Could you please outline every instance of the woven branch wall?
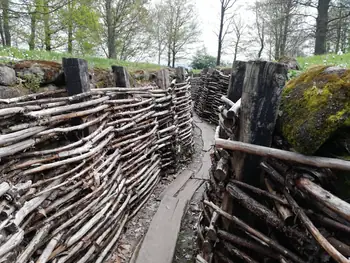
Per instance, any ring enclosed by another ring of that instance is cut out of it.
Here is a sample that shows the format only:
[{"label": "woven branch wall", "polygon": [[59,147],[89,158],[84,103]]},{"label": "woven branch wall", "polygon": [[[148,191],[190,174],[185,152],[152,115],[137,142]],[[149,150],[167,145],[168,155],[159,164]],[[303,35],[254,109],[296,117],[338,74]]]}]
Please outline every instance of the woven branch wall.
[{"label": "woven branch wall", "polygon": [[203,73],[200,78],[193,80],[192,91],[192,97],[194,101],[194,109],[197,114],[202,118],[207,121],[218,125],[219,119],[219,111],[218,109],[221,104],[221,98],[223,95],[226,96],[228,88],[230,75],[225,75],[218,70],[214,70],[207,73]]},{"label": "woven branch wall", "polygon": [[0,190],[0,262],[7,262],[103,262],[110,257],[126,222],[145,204],[163,174],[176,171],[179,161],[178,157],[191,153],[193,144],[190,85],[186,82],[177,84],[166,90],[151,87],[94,89],[89,92],[67,97],[65,90],[36,94],[10,99],[0,100],[0,171],[1,175]]}]

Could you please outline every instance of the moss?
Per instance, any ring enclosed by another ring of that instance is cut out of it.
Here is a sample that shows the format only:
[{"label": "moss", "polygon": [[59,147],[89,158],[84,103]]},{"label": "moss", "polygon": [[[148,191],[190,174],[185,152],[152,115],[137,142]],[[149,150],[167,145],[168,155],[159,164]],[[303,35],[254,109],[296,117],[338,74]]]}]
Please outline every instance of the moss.
[{"label": "moss", "polygon": [[40,88],[40,84],[42,80],[43,79],[39,76],[34,74],[27,74],[22,76],[22,77],[25,81],[24,83],[24,87],[32,92],[37,92]]},{"label": "moss", "polygon": [[307,154],[313,154],[340,126],[349,125],[350,121],[350,70],[338,70],[325,66],[319,66],[313,68],[287,83],[282,95],[282,100],[281,109],[283,113],[281,119],[283,135],[297,151]]}]

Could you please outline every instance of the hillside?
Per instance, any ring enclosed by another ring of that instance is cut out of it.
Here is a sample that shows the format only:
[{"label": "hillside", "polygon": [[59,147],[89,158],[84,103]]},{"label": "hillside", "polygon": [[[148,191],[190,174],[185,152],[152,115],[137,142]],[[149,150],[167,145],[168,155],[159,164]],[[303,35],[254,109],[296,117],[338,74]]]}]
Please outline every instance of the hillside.
[{"label": "hillside", "polygon": [[73,57],[71,56],[82,58],[88,61],[89,67],[110,68],[112,65],[123,66],[125,67],[131,72],[138,70],[145,70],[149,71],[158,70],[162,67],[156,64],[146,63],[131,62],[105,58],[88,56],[84,56],[74,55],[67,53],[49,52],[45,51],[33,50],[33,51],[14,48],[0,48],[0,61],[5,62],[13,60],[11,59],[15,59],[42,60],[47,60],[61,62],[63,57]]},{"label": "hillside", "polygon": [[314,65],[336,65],[342,67],[346,67],[346,68],[350,67],[350,53],[349,53],[341,55],[331,54],[330,54],[315,56],[305,57],[301,57],[297,58],[298,61],[302,69],[306,69]]}]

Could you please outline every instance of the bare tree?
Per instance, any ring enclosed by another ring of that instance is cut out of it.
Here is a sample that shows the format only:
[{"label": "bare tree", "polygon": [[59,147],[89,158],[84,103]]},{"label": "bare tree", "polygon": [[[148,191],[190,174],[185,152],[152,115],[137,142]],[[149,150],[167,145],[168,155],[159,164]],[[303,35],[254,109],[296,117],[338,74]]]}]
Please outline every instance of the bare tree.
[{"label": "bare tree", "polygon": [[230,30],[233,14],[229,14],[229,12],[233,7],[237,0],[220,0],[220,5],[221,3],[220,10],[220,23],[218,36],[218,40],[217,61],[217,65],[218,67],[221,63],[221,57],[223,50],[223,44],[226,36],[231,32]]},{"label": "bare tree", "polygon": [[234,62],[235,60],[236,62],[238,53],[241,48],[242,37],[246,28],[246,26],[240,17],[233,19],[233,24],[234,40]]},{"label": "bare tree", "polygon": [[[324,0],[298,0],[298,4],[304,6],[313,8],[317,10],[316,24],[315,31],[315,45],[314,54],[319,55],[327,53],[327,39],[330,35],[329,33],[330,25],[338,20],[342,20],[350,16],[350,5],[349,1]],[[342,12],[334,12],[339,15],[330,17],[330,12],[331,8],[340,10],[341,8]]]},{"label": "bare tree", "polygon": [[265,46],[265,33],[266,35],[265,28],[265,19],[263,15],[262,14],[261,5],[257,0],[254,5],[255,21],[255,25],[257,32],[258,39],[260,48],[259,49],[257,57],[260,58],[261,58],[263,50],[264,50]]},{"label": "bare tree", "polygon": [[195,13],[195,9],[193,4],[191,0],[166,0],[164,3],[167,9],[166,17],[165,22],[165,34],[167,37],[168,59],[168,66],[176,67],[175,66],[177,59],[181,58],[181,54],[185,53],[189,46],[197,41],[198,37],[200,33]]},{"label": "bare tree", "polygon": [[166,6],[161,2],[155,4],[153,9],[151,12],[150,22],[151,26],[151,34],[154,38],[156,43],[157,57],[158,64],[160,65],[161,61],[161,57],[166,48],[167,37],[166,32],[166,24],[165,26],[166,20]]}]

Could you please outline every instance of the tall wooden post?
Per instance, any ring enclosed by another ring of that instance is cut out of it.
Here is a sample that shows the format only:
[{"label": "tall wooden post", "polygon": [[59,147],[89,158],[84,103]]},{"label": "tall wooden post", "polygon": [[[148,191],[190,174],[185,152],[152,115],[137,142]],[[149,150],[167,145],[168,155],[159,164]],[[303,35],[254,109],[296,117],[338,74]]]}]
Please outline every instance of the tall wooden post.
[{"label": "tall wooden post", "polygon": [[[272,141],[272,137],[278,113],[282,88],[284,87],[287,77],[287,68],[285,64],[262,61],[257,61],[253,62],[248,62],[246,66],[246,72],[243,86],[239,129],[239,141],[264,146],[270,146]],[[259,176],[260,170],[259,165],[261,158],[256,156],[240,154],[235,166],[235,170],[236,178],[257,187],[260,181]]]},{"label": "tall wooden post", "polygon": [[245,75],[246,65],[247,62],[239,61],[235,61],[233,64],[232,68],[231,73],[228,90],[227,94],[227,98],[234,102],[236,102],[240,99],[242,95],[243,85]]},{"label": "tall wooden post", "polygon": [[[66,85],[66,89],[69,96],[87,92],[91,91],[90,90],[90,83],[88,69],[88,64],[86,60],[75,58],[62,58],[62,64],[64,72]],[[79,138],[87,136],[95,128],[91,127],[83,130],[83,131],[74,133],[69,135],[70,140],[76,140]],[[71,121],[71,125],[73,126],[82,124],[85,120],[81,118],[73,118]]]},{"label": "tall wooden post", "polygon": [[181,67],[177,67],[176,70],[176,77],[177,83],[182,83],[184,82],[186,78],[185,73],[186,75],[186,71],[185,68]]},{"label": "tall wooden post", "polygon": [[[112,71],[114,76],[114,79],[116,87],[121,87],[130,88],[130,83],[128,74],[127,70],[123,67],[121,66],[117,66],[113,65],[112,67]],[[121,94],[117,96],[121,99],[127,98],[127,95]]]},{"label": "tall wooden post", "polygon": [[162,69],[156,73],[156,83],[159,88],[164,89],[168,89],[170,86],[170,81],[169,70],[167,69]]}]

